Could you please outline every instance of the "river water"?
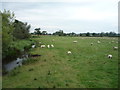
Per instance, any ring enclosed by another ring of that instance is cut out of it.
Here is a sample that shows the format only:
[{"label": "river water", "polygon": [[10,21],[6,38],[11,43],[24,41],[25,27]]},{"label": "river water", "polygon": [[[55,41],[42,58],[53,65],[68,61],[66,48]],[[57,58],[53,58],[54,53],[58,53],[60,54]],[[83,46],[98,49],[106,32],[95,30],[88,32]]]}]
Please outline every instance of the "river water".
[{"label": "river water", "polygon": [[[15,59],[11,60],[12,61],[8,63],[3,65],[3,66],[6,72],[7,70],[8,72],[19,66],[22,66],[23,61],[28,60],[26,59],[30,56],[24,51],[26,50],[22,51],[25,53],[23,55],[19,55],[21,56],[17,55],[20,56]],[[35,48],[36,46],[37,45],[32,45],[31,48]],[[33,56],[34,56],[34,55],[33,54]]]},{"label": "river water", "polygon": [[22,55],[25,57],[19,58],[19,57],[12,61],[4,65],[4,67],[6,71],[10,71],[19,66],[22,66],[23,61],[27,60],[28,56],[29,55]]}]

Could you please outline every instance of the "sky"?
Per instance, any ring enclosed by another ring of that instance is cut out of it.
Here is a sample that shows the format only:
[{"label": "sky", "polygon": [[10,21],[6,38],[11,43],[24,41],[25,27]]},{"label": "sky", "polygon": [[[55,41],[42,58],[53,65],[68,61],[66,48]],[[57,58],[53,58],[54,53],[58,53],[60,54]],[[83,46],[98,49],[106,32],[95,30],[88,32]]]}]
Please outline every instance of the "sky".
[{"label": "sky", "polygon": [[77,33],[81,33],[92,32],[90,33],[97,32],[108,32],[112,31],[117,33],[118,31],[118,1],[120,0],[38,0],[29,0],[27,1],[23,0],[19,1],[13,0],[2,0],[2,2],[0,4],[2,4],[2,12],[4,9],[9,10],[15,13],[16,19],[20,20],[21,21],[26,22],[31,25],[31,27],[30,32],[34,32],[34,29],[40,27],[41,29],[41,31],[47,31],[48,33],[52,33],[59,30],[63,30],[66,33],[74,32]]}]

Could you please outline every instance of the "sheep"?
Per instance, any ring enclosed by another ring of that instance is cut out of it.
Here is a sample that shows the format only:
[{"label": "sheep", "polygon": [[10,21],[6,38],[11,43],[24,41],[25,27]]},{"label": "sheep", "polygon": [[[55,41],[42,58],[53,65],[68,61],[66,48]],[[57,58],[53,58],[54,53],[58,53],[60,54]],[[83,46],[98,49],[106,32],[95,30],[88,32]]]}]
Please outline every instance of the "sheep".
[{"label": "sheep", "polygon": [[77,43],[79,41],[73,41],[73,43]]},{"label": "sheep", "polygon": [[110,54],[109,53],[108,58],[112,59],[112,55]]},{"label": "sheep", "polygon": [[71,51],[66,52],[69,54],[71,54]]},{"label": "sheep", "polygon": [[35,48],[35,45],[32,45],[32,48]]},{"label": "sheep", "polygon": [[50,48],[50,45],[47,45],[48,48]]},{"label": "sheep", "polygon": [[97,43],[100,43],[100,41],[97,41]]},{"label": "sheep", "polygon": [[54,46],[52,43],[51,45],[52,49]]},{"label": "sheep", "polygon": [[45,48],[45,45],[41,45],[41,48]]},{"label": "sheep", "polygon": [[94,43],[91,43],[91,47],[93,44]]},{"label": "sheep", "polygon": [[119,48],[117,47],[113,47],[114,50],[117,50]]}]

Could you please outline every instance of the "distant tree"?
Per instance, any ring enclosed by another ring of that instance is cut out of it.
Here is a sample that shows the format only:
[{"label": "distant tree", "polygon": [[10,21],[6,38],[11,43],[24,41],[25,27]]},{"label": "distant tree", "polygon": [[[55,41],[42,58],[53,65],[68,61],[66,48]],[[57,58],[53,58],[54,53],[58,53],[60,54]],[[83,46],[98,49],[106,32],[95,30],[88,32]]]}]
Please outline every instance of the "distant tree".
[{"label": "distant tree", "polygon": [[64,33],[63,32],[63,36],[66,36],[68,34]]},{"label": "distant tree", "polygon": [[78,34],[81,36],[82,36],[82,33]]},{"label": "distant tree", "polygon": [[86,33],[82,33],[82,36],[86,36]]},{"label": "distant tree", "polygon": [[76,33],[72,32],[71,34],[72,36],[76,36]]},{"label": "distant tree", "polygon": [[117,36],[120,37],[120,33],[119,32]]},{"label": "distant tree", "polygon": [[39,28],[35,28],[34,34],[35,33],[37,35],[41,35],[42,34],[40,30],[42,29]]},{"label": "distant tree", "polygon": [[107,32],[106,31],[105,36],[108,36],[110,34]]},{"label": "distant tree", "polygon": [[42,31],[42,35],[46,35],[47,33],[47,31]]},{"label": "distant tree", "polygon": [[97,34],[96,33],[92,33],[92,35],[94,38]]},{"label": "distant tree", "polygon": [[116,33],[115,32],[111,32],[107,35],[111,37],[117,36],[116,35]]},{"label": "distant tree", "polygon": [[102,32],[100,34],[101,37],[105,36],[105,34],[106,33]]},{"label": "distant tree", "polygon": [[87,31],[86,36],[90,36],[90,33],[88,32]]},{"label": "distant tree", "polygon": [[63,30],[58,30],[60,31],[56,31],[55,33],[52,34],[54,35],[63,36],[64,34]]},{"label": "distant tree", "polygon": [[48,35],[52,35],[54,34],[48,33],[46,34]]}]

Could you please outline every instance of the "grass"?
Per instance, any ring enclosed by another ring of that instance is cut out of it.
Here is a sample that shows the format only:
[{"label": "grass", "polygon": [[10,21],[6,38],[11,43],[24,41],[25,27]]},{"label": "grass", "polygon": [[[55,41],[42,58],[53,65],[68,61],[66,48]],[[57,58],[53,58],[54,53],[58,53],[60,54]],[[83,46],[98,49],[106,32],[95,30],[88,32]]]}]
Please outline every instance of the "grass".
[{"label": "grass", "polygon": [[27,40],[28,39],[24,40],[18,40],[12,43],[11,46],[12,47],[16,48],[16,49],[21,51],[25,48],[27,48],[31,47],[31,44],[35,42],[34,41],[29,39]]},{"label": "grass", "polygon": [[[117,38],[113,39],[114,38],[101,38],[75,37],[68,37],[48,36],[42,36],[39,38],[31,38],[35,41],[37,41],[37,47],[29,51],[30,54],[38,54],[42,55],[42,56],[34,58],[30,58],[27,63],[21,67],[19,67],[15,70],[11,71],[8,75],[3,76],[3,88],[117,88],[118,84],[118,51],[113,50],[112,46],[118,46],[117,42],[116,44]],[[52,48],[40,48],[39,42],[41,42],[46,45],[48,44],[52,44],[56,47]],[[113,54],[113,58],[111,59],[107,58],[108,53],[109,54]],[[67,52],[69,50],[73,53],[70,55],[68,55]],[[78,43],[73,43],[74,39],[78,41]],[[99,39],[101,42],[99,45],[97,42]],[[94,43],[91,47],[90,43]],[[56,40],[53,43],[52,39]],[[116,41],[112,43],[111,41]],[[32,69],[32,71],[28,70]]]}]

